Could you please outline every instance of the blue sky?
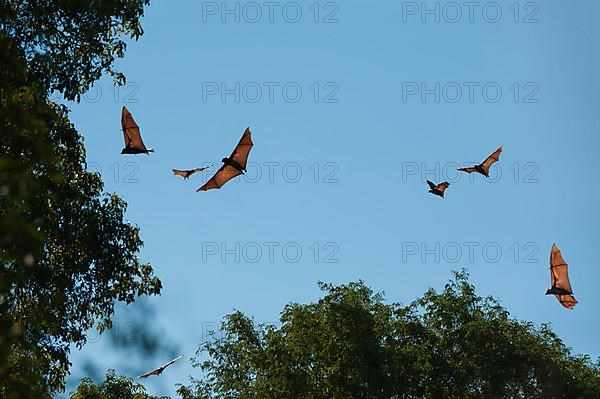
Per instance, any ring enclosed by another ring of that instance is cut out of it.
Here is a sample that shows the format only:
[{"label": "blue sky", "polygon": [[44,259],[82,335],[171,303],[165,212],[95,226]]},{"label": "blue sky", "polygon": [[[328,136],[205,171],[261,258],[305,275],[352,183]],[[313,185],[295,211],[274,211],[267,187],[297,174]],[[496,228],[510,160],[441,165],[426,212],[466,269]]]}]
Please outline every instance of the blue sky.
[{"label": "blue sky", "polygon": [[[130,44],[125,58],[117,63],[128,79],[128,86],[115,90],[108,78],[100,81],[81,103],[72,105],[72,120],[85,137],[90,169],[102,171],[107,191],[119,193],[128,203],[127,219],[140,226],[145,245],[141,257],[152,264],[164,283],[163,296],[146,301],[154,310],[152,323],[173,342],[186,361],[173,366],[163,376],[144,382],[152,393],[173,395],[174,385],[197,373],[188,363],[202,339],[204,331],[236,308],[263,322],[272,322],[286,303],[318,299],[317,281],[341,283],[362,279],[391,302],[409,303],[430,287],[441,289],[453,270],[467,267],[480,295],[494,295],[518,319],[549,324],[575,352],[600,357],[597,340],[600,330],[596,285],[600,278],[593,251],[597,248],[598,186],[593,184],[599,123],[597,21],[600,4],[590,0],[571,3],[555,0],[540,2],[477,2],[473,9],[443,1],[438,3],[439,23],[416,2],[381,1],[374,4],[351,0],[335,3],[277,3],[271,11],[262,3],[239,3],[239,14],[224,13],[221,2],[152,2],[143,21],[145,36]],[[248,125],[253,131],[250,176],[216,191],[195,193],[209,175],[195,175],[188,182],[171,174],[171,168],[191,168],[217,161],[229,154]],[[84,374],[83,367],[91,359],[102,372],[111,367],[132,377],[170,359],[159,358],[141,365],[102,339],[73,354],[73,383]],[[579,304],[572,312],[544,293],[549,286],[548,260],[552,242],[556,242],[570,266],[571,280]],[[126,104],[141,127],[145,143],[157,151],[149,156],[121,156],[120,108]],[[481,176],[456,175],[455,165],[481,161],[501,144],[504,148],[500,163],[494,165],[490,183]],[[425,179],[451,181],[445,200],[428,194]],[[120,310],[117,316],[127,324],[128,312]],[[436,2],[427,1],[427,9],[435,10]],[[226,9],[236,10],[236,3],[229,1]]]}]

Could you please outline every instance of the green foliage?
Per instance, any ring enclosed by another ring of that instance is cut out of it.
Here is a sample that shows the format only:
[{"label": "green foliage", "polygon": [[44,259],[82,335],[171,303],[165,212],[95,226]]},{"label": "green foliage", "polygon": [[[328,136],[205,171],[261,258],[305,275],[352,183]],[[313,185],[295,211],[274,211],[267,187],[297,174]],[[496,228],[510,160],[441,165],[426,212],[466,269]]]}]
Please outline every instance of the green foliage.
[{"label": "green foliage", "polygon": [[84,92],[104,72],[111,72],[114,56],[122,56],[125,45],[120,38],[124,33],[136,37],[142,33],[138,22],[147,1],[1,1],[0,6],[0,193],[0,398],[44,398],[62,389],[70,364],[68,358],[70,345],[81,347],[86,341],[85,332],[96,324],[101,331],[110,326],[116,300],[131,303],[140,295],[159,294],[161,286],[150,265],[141,263],[137,255],[142,245],[138,228],[125,222],[126,203],[116,195],[105,195],[100,175],[86,172],[85,151],[82,138],[69,121],[67,108],[48,101],[48,93],[55,88],[71,99]]},{"label": "green foliage", "polygon": [[45,83],[50,89],[59,91],[69,100],[79,100],[79,96],[87,91],[91,85],[105,73],[113,75],[119,84],[124,82],[124,76],[113,69],[114,59],[123,57],[126,47],[122,37],[127,36],[137,39],[143,34],[140,19],[149,0],[0,0],[0,28],[10,36],[25,53],[31,73],[35,75],[35,80]]},{"label": "green foliage", "polygon": [[538,398],[600,398],[600,365],[591,363],[589,358],[574,356],[546,324],[536,329],[533,325],[510,319],[508,312],[492,298],[480,298],[466,276],[466,272],[456,274],[441,292],[430,290],[410,305],[384,304],[382,295],[374,293],[361,282],[337,287],[321,283],[325,296],[317,302],[305,305],[293,304],[286,306],[281,315],[281,327],[258,325],[239,311],[227,316],[222,326],[223,334],[202,344],[197,354],[195,366],[203,370],[203,377],[179,388],[179,394],[183,399],[216,398]]},{"label": "green foliage", "polygon": [[70,395],[70,399],[163,399],[146,393],[142,385],[135,383],[132,379],[120,376],[116,376],[114,370],[110,369],[108,372],[103,383],[99,385],[94,384],[90,379],[86,378],[82,379],[80,384],[75,392]]},{"label": "green foliage", "polygon": [[[31,116],[31,111],[45,104],[43,87],[28,82],[25,62],[17,45],[0,32],[0,123],[2,130],[0,137],[0,323],[0,397],[20,398],[35,394],[42,398],[45,391],[45,382],[41,370],[48,368],[46,360],[27,356],[22,348],[27,347],[23,324],[14,313],[13,291],[17,288],[17,280],[26,279],[26,274],[33,261],[41,256],[43,234],[34,217],[36,193],[42,193],[45,185],[52,185],[54,160],[50,150],[51,145],[45,132],[46,127],[42,120]],[[37,161],[49,171],[41,175],[33,172]],[[11,360],[20,357],[20,362]]]}]

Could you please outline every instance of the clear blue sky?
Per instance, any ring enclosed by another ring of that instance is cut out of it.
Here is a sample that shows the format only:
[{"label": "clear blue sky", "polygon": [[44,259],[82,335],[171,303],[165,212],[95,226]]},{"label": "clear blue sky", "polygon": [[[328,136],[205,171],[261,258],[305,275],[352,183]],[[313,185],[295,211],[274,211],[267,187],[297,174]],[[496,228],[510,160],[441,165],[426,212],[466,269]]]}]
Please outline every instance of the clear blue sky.
[{"label": "clear blue sky", "polygon": [[[130,44],[125,58],[117,63],[131,84],[115,92],[107,78],[78,105],[73,105],[71,117],[86,139],[90,168],[102,169],[107,191],[119,193],[129,204],[127,218],[140,227],[145,246],[140,256],[153,264],[164,285],[162,297],[148,301],[156,313],[152,322],[174,342],[185,360],[145,384],[153,393],[174,394],[174,384],[195,373],[187,359],[193,355],[208,327],[236,308],[263,322],[275,321],[286,302],[309,302],[318,298],[317,280],[342,284],[360,278],[392,302],[409,303],[430,287],[441,289],[456,268],[467,267],[480,295],[494,295],[518,319],[549,324],[575,352],[599,357],[600,318],[597,286],[600,276],[594,252],[598,246],[598,216],[595,154],[600,142],[598,26],[600,3],[591,0],[575,2],[552,0],[518,3],[519,14],[509,1],[498,2],[503,14],[487,2],[458,10],[448,2],[439,2],[439,20],[421,9],[421,2],[380,1],[373,4],[352,0],[335,3],[320,2],[318,18],[311,2],[297,3],[303,12],[297,23],[296,5],[284,2],[271,9],[261,2],[239,7],[239,15],[223,13],[220,3],[189,1],[155,2],[147,9],[142,40]],[[209,175],[194,175],[189,182],[171,174],[171,168],[193,168],[228,156],[247,126],[252,129],[255,146],[250,156],[252,177],[218,191],[195,193]],[[113,348],[104,338],[80,351],[74,350],[72,383],[82,376],[84,364],[92,359],[102,372],[111,367],[132,377],[169,359],[159,358],[146,365]],[[570,266],[571,280],[579,304],[573,312],[562,308],[553,297],[543,296],[549,285],[548,260],[552,242],[556,242]],[[121,156],[120,109],[125,103],[139,123],[146,144],[157,151],[149,156]],[[481,161],[501,144],[505,150],[493,169],[491,184],[481,176],[456,176],[454,165]],[[445,200],[428,194],[424,179],[451,181]],[[427,8],[434,11],[437,3],[428,1]],[[123,311],[118,315],[125,324],[128,316]],[[222,83],[228,91],[222,99]]]}]

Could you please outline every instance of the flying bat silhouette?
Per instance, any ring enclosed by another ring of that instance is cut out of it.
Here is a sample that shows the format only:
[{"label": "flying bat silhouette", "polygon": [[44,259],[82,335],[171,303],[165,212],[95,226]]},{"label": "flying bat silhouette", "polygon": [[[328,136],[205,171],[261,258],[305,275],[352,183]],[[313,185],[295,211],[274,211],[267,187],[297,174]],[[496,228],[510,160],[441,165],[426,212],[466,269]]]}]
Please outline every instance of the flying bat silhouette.
[{"label": "flying bat silhouette", "polygon": [[154,150],[145,146],[141,138],[140,129],[128,109],[124,106],[122,110],[122,120],[121,118],[122,129],[124,134],[125,146],[121,152],[121,154],[139,154],[143,153],[148,154],[155,151]]},{"label": "flying bat silhouette", "polygon": [[230,157],[222,159],[223,164],[221,167],[209,181],[196,191],[207,191],[213,189],[219,189],[230,180],[242,174],[246,171],[247,161],[250,151],[253,147],[253,143],[251,137],[251,132],[249,128],[247,128],[235,149],[233,151]]},{"label": "flying bat silhouette", "polygon": [[439,196],[443,198],[445,190],[447,189],[450,184],[451,183],[445,182],[443,182],[437,185],[432,182],[428,180],[427,179],[427,184],[428,184],[430,188],[429,193]]},{"label": "flying bat silhouette", "polygon": [[172,169],[173,174],[182,176],[185,180],[189,179],[190,176],[198,172],[201,172],[209,168],[210,166],[209,167],[205,167],[197,168],[190,170],[184,170]]},{"label": "flying bat silhouette", "polygon": [[568,275],[568,266],[562,256],[560,251],[554,243],[553,245],[550,258],[551,288],[547,290],[546,295],[554,294],[563,307],[570,309],[573,309],[578,302],[574,297]]},{"label": "flying bat silhouette", "polygon": [[179,360],[182,356],[180,356],[176,358],[163,365],[158,368],[151,371],[145,374],[139,376],[138,378],[146,378],[152,375],[159,375],[169,366]]},{"label": "flying bat silhouette", "polygon": [[489,170],[492,164],[498,161],[502,150],[502,146],[500,146],[495,152],[488,157],[480,164],[472,167],[466,168],[460,168],[456,170],[471,173],[476,172],[481,174],[485,176],[485,177],[489,177]]}]

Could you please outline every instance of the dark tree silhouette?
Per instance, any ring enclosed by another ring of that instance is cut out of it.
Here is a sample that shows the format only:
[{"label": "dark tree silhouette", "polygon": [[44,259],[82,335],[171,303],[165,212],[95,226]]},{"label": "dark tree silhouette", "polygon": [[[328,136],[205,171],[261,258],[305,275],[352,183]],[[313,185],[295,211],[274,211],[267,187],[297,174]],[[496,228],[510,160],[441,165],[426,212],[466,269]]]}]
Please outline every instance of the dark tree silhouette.
[{"label": "dark tree silhouette", "polygon": [[114,59],[123,57],[126,49],[125,36],[137,39],[143,34],[140,19],[149,0],[2,0],[0,4],[0,27],[23,51],[28,63],[29,71],[35,80],[43,83],[51,90],[57,90],[69,100],[77,100],[105,73],[113,76],[118,83],[124,83],[126,77],[113,69]]},{"label": "dark tree silhouette", "polygon": [[48,101],[49,92],[57,89],[68,99],[77,99],[105,72],[116,74],[117,82],[124,79],[111,68],[114,59],[123,55],[125,47],[121,37],[127,35],[137,38],[142,32],[138,22],[147,1],[68,1],[64,0],[20,1],[0,1],[0,202],[0,398],[44,398],[62,389],[70,365],[68,357],[70,346],[82,347],[86,340],[85,332],[95,325],[102,331],[110,326],[116,300],[131,303],[140,295],[159,294],[161,286],[150,265],[141,263],[137,255],[142,245],[138,228],[124,221],[126,203],[116,195],[105,194],[100,176],[86,171],[85,152],[82,138],[69,121],[67,108]]},{"label": "dark tree silhouette", "polygon": [[203,343],[198,352],[195,366],[201,368],[203,377],[192,381],[191,385],[180,387],[179,394],[186,399],[215,398],[506,398],[600,398],[600,365],[591,363],[586,356],[574,356],[546,324],[537,329],[531,324],[510,319],[508,312],[491,297],[483,298],[477,295],[466,274],[462,271],[439,292],[430,290],[408,306],[384,303],[382,295],[374,293],[361,282],[340,286],[320,284],[326,295],[317,302],[305,305],[293,304],[286,306],[281,315],[281,327],[257,325],[249,318],[238,312],[228,315],[222,325],[222,336]]}]

